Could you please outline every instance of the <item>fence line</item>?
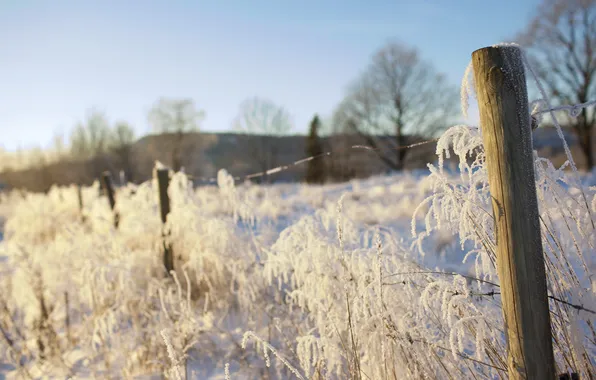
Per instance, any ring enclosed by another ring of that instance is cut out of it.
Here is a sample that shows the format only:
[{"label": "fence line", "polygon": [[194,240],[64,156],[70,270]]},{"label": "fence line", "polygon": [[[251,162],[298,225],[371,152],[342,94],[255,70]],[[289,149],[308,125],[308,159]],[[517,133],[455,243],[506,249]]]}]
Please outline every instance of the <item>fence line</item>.
[{"label": "fence line", "polygon": [[[501,283],[499,292],[477,293],[473,296],[490,296],[501,295],[508,355],[507,372],[511,379],[542,378],[555,378],[555,370],[549,304],[548,299],[591,313],[595,312],[548,294],[535,182],[532,133],[538,126],[544,113],[551,113],[560,134],[560,126],[553,115],[553,111],[567,111],[571,117],[577,117],[581,109],[596,105],[596,100],[580,104],[541,108],[549,102],[543,99],[528,104],[524,67],[524,56],[518,46],[500,45],[479,49],[473,53],[473,66],[480,113],[484,151],[486,155],[490,191],[492,199],[497,250],[497,268]],[[263,171],[232,178],[238,182],[278,173],[314,160],[353,150],[375,151],[408,149],[435,142],[440,139],[436,138],[416,143],[392,148],[375,148],[363,145],[354,145],[344,150],[326,152]],[[167,194],[170,172],[168,168],[161,168],[156,171],[158,181],[161,217],[163,228],[170,209],[170,201]],[[164,228],[162,236],[164,251],[164,265],[169,273],[173,269],[173,253]],[[113,211],[115,202],[108,175],[104,175],[102,179]],[[218,182],[216,178],[197,177],[186,175],[189,179],[199,179],[207,183]],[[117,214],[115,214],[115,226],[117,229]],[[472,129],[480,128],[467,126]]]}]

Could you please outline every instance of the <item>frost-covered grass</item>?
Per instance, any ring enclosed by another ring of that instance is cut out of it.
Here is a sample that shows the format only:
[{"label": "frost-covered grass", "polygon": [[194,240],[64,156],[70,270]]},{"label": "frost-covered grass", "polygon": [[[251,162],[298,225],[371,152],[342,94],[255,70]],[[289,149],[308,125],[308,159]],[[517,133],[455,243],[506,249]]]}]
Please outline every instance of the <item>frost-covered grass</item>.
[{"label": "frost-covered grass", "polygon": [[[283,278],[273,273],[283,270],[281,256],[296,233],[334,245],[334,232],[324,238],[302,229],[337,217],[337,201],[343,193],[344,218],[355,226],[344,234],[346,244],[362,233],[372,234],[380,222],[387,228],[406,233],[412,208],[423,199],[425,186],[417,176],[407,175],[321,187],[285,185],[267,187],[243,186],[236,188],[222,172],[219,187],[190,188],[182,174],[175,175],[170,187],[172,210],[169,220],[170,239],[177,257],[177,283],[163,276],[161,256],[161,228],[155,182],[121,189],[117,192],[117,207],[122,219],[117,231],[112,228],[112,217],[105,197],[99,197],[98,185],[83,190],[85,209],[81,216],[75,188],[55,188],[47,195],[28,194],[25,200],[14,200],[2,249],[4,255],[2,285],[3,331],[9,339],[2,341],[6,363],[41,364],[43,354],[52,365],[52,371],[65,370],[101,375],[106,371],[122,374],[161,372],[170,365],[161,331],[171,338],[175,354],[189,353],[191,363],[211,361],[210,366],[223,366],[224,361],[230,362],[231,368],[250,363],[253,370],[243,368],[242,373],[249,374],[255,370],[251,350],[241,349],[242,335],[250,329],[266,337],[275,336],[275,318],[282,319],[281,330],[287,329],[293,318],[304,318],[306,314],[288,310],[287,294],[276,287]],[[300,260],[297,249],[288,259]],[[363,247],[371,247],[370,242],[362,241]]]},{"label": "frost-covered grass", "polygon": [[[115,231],[107,199],[99,196],[98,185],[83,189],[84,209],[80,214],[76,188],[53,188],[48,195],[12,196],[0,254],[0,373],[10,378],[36,377],[117,378],[149,377],[190,378],[415,379],[506,378],[507,356],[496,264],[494,226],[480,129],[457,125],[446,132],[437,144],[438,163],[423,171],[322,186],[290,185],[257,186],[237,183],[222,169],[216,186],[193,189],[183,174],[173,174],[170,186],[171,212],[164,230],[160,222],[156,181],[119,189],[116,196],[121,225]],[[577,371],[582,379],[596,376],[596,287],[593,276],[596,265],[596,174],[579,174],[571,161],[559,169],[536,155],[535,168],[557,372]],[[163,232],[175,254],[175,272],[169,277],[163,270]],[[442,164],[447,153],[456,154],[460,164],[456,173],[446,171]]]},{"label": "frost-covered grass", "polygon": [[[430,172],[407,173],[327,186],[281,185],[266,186],[235,185],[223,170],[217,186],[192,189],[182,174],[173,175],[169,191],[173,207],[166,226],[176,257],[176,273],[172,280],[163,274],[162,243],[156,182],[118,189],[117,206],[121,219],[119,230],[114,230],[107,198],[100,197],[97,184],[83,190],[85,209],[81,216],[75,188],[55,188],[47,195],[29,194],[22,200],[15,197],[2,248],[0,290],[2,369],[8,376],[132,377],[139,375],[188,373],[188,378],[223,378],[226,363],[233,378],[291,377],[306,378],[492,378],[505,377],[506,355],[494,257],[494,241],[485,172],[481,155],[473,166],[462,165],[460,174],[449,174],[432,165]],[[587,202],[578,196],[580,181],[537,160],[537,181],[550,293],[564,300],[595,310],[593,281],[595,236],[590,215],[596,205],[595,189],[582,186]],[[594,315],[551,300],[557,362],[560,371],[570,368],[583,374],[594,373],[595,342]],[[443,143],[455,137],[456,154],[478,143],[473,130],[460,128],[445,134]],[[472,145],[460,145],[462,138]]]}]

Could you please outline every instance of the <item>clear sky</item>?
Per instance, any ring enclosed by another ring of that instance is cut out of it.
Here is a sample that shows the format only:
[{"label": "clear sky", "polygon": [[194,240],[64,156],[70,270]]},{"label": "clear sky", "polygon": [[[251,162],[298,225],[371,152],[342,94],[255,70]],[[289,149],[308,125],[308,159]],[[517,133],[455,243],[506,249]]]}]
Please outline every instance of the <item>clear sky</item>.
[{"label": "clear sky", "polygon": [[379,0],[249,0],[143,1],[81,0],[61,1],[0,0],[0,145],[9,150],[37,145],[48,146],[55,132],[67,133],[93,107],[106,112],[110,121],[125,120],[132,124],[139,135],[149,132],[146,112],[160,96],[192,98],[207,113],[202,129],[208,131],[228,131],[241,103],[247,97],[256,95],[269,98],[286,107],[294,117],[296,133],[304,133],[314,113],[329,116],[342,97],[346,87],[368,63],[372,54],[392,37],[419,47],[424,58],[429,60],[455,84],[459,84],[473,50],[508,40],[526,25],[539,0],[421,0],[417,1]]}]

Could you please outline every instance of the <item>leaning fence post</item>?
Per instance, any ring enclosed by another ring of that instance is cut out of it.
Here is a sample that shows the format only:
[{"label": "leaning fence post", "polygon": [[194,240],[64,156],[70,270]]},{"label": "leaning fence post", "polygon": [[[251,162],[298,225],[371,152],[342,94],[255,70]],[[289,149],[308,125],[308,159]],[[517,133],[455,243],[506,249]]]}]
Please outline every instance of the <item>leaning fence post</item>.
[{"label": "leaning fence post", "polygon": [[555,370],[545,268],[542,245],[535,181],[529,110],[523,62],[520,48],[507,46],[503,47],[487,47],[474,51],[472,55],[475,81],[494,217],[497,248],[497,265],[500,282],[508,352],[508,373],[510,379],[555,379]]},{"label": "leaning fence post", "polygon": [[173,252],[171,244],[167,240],[168,235],[165,230],[165,225],[170,209],[170,202],[168,194],[169,178],[169,169],[165,168],[163,169],[157,169],[157,177],[159,190],[160,210],[162,225],[162,235],[164,254],[164,265],[168,274],[174,269],[173,256]]},{"label": "leaning fence post", "polygon": [[112,211],[114,216],[114,227],[118,229],[119,221],[119,215],[117,211],[115,211],[115,193],[112,182],[110,173],[111,172],[107,171],[102,174],[102,182],[103,188],[108,198],[110,205]]}]

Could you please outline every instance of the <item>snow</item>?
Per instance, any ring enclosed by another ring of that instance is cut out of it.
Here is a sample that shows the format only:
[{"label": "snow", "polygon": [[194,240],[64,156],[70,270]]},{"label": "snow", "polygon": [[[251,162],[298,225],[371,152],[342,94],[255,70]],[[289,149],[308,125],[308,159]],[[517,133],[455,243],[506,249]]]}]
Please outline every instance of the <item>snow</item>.
[{"label": "snow", "polygon": [[[473,370],[479,378],[495,378],[499,371],[466,358],[492,364],[484,350],[487,346],[505,352],[498,296],[474,296],[496,290],[492,286],[469,278],[499,283],[488,251],[480,246],[476,227],[465,219],[471,213],[491,242],[492,218],[478,210],[488,205],[485,169],[463,162],[456,174],[431,166],[428,172],[403,173],[323,186],[293,185],[236,185],[227,172],[219,172],[218,187],[193,188],[182,174],[173,175],[169,191],[172,207],[167,226],[177,259],[174,281],[162,275],[161,227],[156,182],[120,188],[117,193],[117,207],[122,219],[118,230],[113,229],[108,201],[99,195],[97,185],[83,189],[85,222],[81,219],[75,187],[52,189],[48,195],[28,194],[25,199],[13,198],[0,260],[2,301],[12,313],[1,321],[20,351],[18,356],[31,375],[73,373],[77,376],[156,376],[161,373],[177,378],[171,369],[186,370],[190,378],[225,378],[224,367],[228,362],[232,378],[260,378],[266,370],[274,377],[311,377],[319,370],[331,378],[342,378],[358,364],[367,375],[378,379],[390,364],[399,378],[416,378],[424,374],[445,378],[443,366],[453,373]],[[561,275],[558,286],[568,289],[576,301],[594,307],[594,291],[587,276],[594,272],[594,237],[584,232],[587,214],[576,207],[570,210],[575,220],[570,232],[554,222],[556,243],[570,253],[565,260],[552,261]],[[571,205],[579,188],[566,173],[537,165],[537,184],[564,178],[565,186],[538,187],[543,214],[559,221],[561,209],[549,210],[553,198]],[[479,142],[476,130],[458,126],[444,135],[438,150],[450,145],[461,156]],[[567,334],[574,351],[596,352],[580,332],[594,316],[580,311]],[[2,341],[3,373],[8,379],[16,376],[15,352]],[[40,363],[38,337],[61,354]],[[49,328],[39,328],[41,299],[49,306]],[[343,347],[354,333],[360,357]],[[70,332],[66,331],[65,293],[69,298]],[[595,201],[595,190],[582,186],[590,202]],[[468,277],[442,275],[434,271],[456,272]],[[410,353],[389,353],[407,346]],[[26,336],[19,342],[17,329]]]}]

